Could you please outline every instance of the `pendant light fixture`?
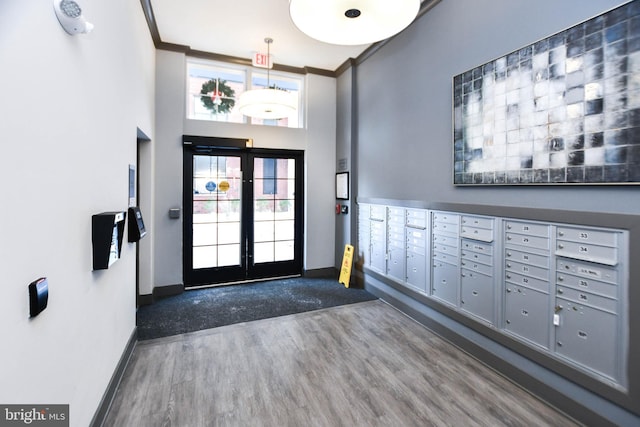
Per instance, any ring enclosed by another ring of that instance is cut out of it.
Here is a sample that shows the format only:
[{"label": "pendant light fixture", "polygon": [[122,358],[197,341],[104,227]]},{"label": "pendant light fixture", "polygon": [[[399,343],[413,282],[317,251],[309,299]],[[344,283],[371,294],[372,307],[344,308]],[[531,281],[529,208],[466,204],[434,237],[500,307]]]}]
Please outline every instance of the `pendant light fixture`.
[{"label": "pendant light fixture", "polygon": [[398,33],[411,24],[419,12],[421,0],[290,0],[290,16],[295,25],[303,32],[313,38],[326,43],[342,45],[357,45],[368,44],[386,39]]},{"label": "pendant light fixture", "polygon": [[[269,58],[267,69],[267,84],[266,88],[248,90],[240,94],[238,101],[238,109],[243,115],[256,118],[265,119],[279,119],[288,117],[296,111],[297,107],[297,100],[293,94],[285,90],[277,88],[275,85],[271,88],[269,71],[271,63]],[[270,38],[263,39],[267,43],[268,55],[270,59],[270,51],[269,46],[274,40]]]}]

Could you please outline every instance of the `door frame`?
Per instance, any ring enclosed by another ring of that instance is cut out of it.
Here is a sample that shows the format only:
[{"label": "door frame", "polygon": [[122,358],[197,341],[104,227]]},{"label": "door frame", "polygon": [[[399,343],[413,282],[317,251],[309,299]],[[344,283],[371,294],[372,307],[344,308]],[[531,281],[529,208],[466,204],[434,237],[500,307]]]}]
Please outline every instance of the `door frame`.
[{"label": "door frame", "polygon": [[[136,163],[135,190],[136,206],[146,212],[148,222],[150,222],[152,201],[151,198],[150,180],[151,173],[150,162],[151,138],[144,131],[137,127],[136,132]],[[151,244],[138,241],[135,246],[136,258],[136,307],[146,304],[146,300],[147,294],[141,295],[140,291],[141,277],[144,273],[144,286],[151,286],[148,279],[150,278],[149,259],[151,255],[149,248]],[[141,270],[141,257],[144,261],[145,270]],[[146,245],[144,249],[141,249],[141,244]],[[152,237],[147,237],[148,241]]]},{"label": "door frame", "polygon": [[[296,150],[253,148],[249,139],[207,137],[183,135],[183,225],[182,229],[183,239],[183,281],[185,288],[220,285],[302,274],[304,237],[304,150]],[[208,269],[193,270],[190,264],[193,259],[187,251],[191,251],[193,244],[192,226],[193,204],[193,155],[240,155],[242,159],[242,193],[243,201],[241,242],[246,247],[241,253],[241,264],[245,274],[241,277],[238,268],[219,267]],[[269,263],[253,264],[253,164],[250,165],[255,157],[292,158],[296,160],[295,203],[294,259],[290,261]],[[211,279],[212,274],[218,275],[218,278]]]}]

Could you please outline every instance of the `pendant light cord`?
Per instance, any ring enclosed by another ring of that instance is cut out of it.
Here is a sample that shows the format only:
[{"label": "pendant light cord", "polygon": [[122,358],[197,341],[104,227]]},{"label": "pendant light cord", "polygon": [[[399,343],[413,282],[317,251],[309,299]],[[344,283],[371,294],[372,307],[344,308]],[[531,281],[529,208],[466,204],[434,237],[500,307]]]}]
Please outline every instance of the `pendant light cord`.
[{"label": "pendant light cord", "polygon": [[270,49],[270,45],[273,41],[273,39],[268,37],[264,39],[265,43],[267,43],[268,52],[267,59],[267,87],[269,90],[270,86],[270,70],[271,66]]}]

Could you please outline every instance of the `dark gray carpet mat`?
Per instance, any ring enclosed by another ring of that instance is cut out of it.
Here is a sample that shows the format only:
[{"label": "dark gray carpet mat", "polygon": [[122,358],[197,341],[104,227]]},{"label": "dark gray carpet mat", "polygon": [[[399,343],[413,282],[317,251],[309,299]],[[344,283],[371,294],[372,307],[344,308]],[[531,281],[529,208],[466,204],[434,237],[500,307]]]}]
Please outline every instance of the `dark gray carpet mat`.
[{"label": "dark gray carpet mat", "polygon": [[154,304],[140,307],[137,312],[137,331],[139,340],[146,340],[244,322],[285,315],[377,299],[364,289],[346,288],[335,279],[311,278],[290,278],[270,281],[186,291],[179,295],[157,300]]}]

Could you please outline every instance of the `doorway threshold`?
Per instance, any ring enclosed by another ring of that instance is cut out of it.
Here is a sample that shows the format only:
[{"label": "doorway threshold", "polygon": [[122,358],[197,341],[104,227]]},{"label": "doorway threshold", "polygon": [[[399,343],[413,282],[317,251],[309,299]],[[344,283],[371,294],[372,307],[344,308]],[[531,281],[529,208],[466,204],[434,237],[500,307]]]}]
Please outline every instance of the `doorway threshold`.
[{"label": "doorway threshold", "polygon": [[286,279],[291,278],[302,277],[302,274],[295,274],[291,275],[277,276],[272,277],[253,279],[249,279],[245,280],[228,282],[207,284],[203,285],[198,285],[186,287],[186,285],[184,289],[186,291],[202,289],[229,286],[245,284],[262,282],[274,280]]}]

